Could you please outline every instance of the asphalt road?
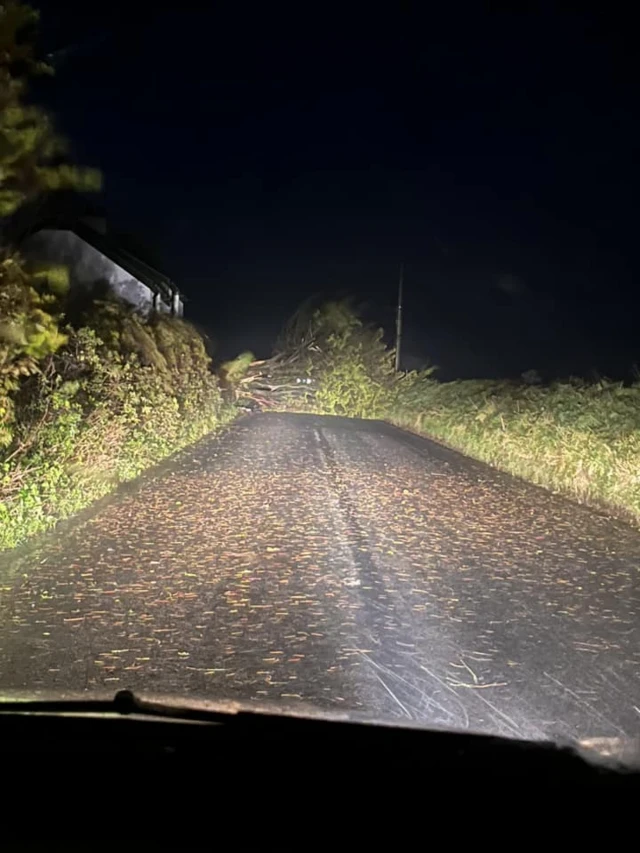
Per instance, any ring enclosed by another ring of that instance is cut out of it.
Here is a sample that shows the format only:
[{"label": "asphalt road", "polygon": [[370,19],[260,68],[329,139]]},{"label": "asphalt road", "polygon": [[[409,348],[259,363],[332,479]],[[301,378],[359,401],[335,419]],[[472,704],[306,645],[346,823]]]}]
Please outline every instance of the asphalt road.
[{"label": "asphalt road", "polygon": [[0,556],[0,690],[133,690],[294,705],[525,737],[596,737],[640,734],[640,532],[490,469],[441,446],[380,423],[309,416],[267,414],[240,420],[223,438],[209,438],[31,546]]}]

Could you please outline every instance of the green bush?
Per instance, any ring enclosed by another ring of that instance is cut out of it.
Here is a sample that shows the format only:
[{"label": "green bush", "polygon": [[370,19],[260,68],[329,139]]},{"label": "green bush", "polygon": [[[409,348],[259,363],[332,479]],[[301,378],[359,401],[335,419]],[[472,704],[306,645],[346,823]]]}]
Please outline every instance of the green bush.
[{"label": "green bush", "polygon": [[[8,447],[13,440],[14,418],[14,406],[13,397],[23,378],[38,373],[40,369],[39,364],[42,359],[58,350],[68,339],[59,327],[59,296],[49,285],[49,281],[42,271],[35,275],[30,275],[25,269],[20,256],[11,253],[0,262],[0,449]],[[64,280],[61,287],[59,270],[53,277],[56,291],[64,290]]]},{"label": "green bush", "polygon": [[369,418],[380,417],[390,405],[398,379],[393,368],[393,354],[384,343],[382,330],[373,328],[362,322],[347,302],[328,302],[306,317],[296,313],[283,335],[284,352],[278,355],[285,367],[278,369],[290,380],[294,376],[312,379],[308,392],[302,397],[292,385],[290,408],[327,414]]},{"label": "green bush", "polygon": [[0,548],[10,547],[66,518],[152,465],[203,436],[231,417],[233,412],[223,406],[217,381],[211,371],[202,339],[186,321],[158,316],[148,323],[118,303],[102,303],[94,308],[93,326],[67,330],[67,343],[39,362],[38,371],[24,379],[13,398],[14,420],[12,438],[0,467]]},{"label": "green bush", "polygon": [[328,337],[322,357],[311,375],[315,382],[315,400],[317,408],[328,414],[367,418],[381,417],[389,406],[394,384],[393,357],[382,342],[382,330],[372,331],[356,327],[334,333]]}]

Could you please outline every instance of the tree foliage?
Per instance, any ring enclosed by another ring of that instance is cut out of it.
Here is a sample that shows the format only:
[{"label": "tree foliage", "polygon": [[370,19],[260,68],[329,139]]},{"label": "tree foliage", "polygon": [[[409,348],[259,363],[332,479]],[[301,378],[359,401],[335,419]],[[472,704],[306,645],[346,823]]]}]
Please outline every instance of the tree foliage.
[{"label": "tree foliage", "polygon": [[60,328],[55,295],[43,287],[38,287],[38,280],[26,274],[18,259],[10,255],[0,262],[0,449],[11,444],[14,413],[13,394],[18,390],[21,379],[32,375],[38,371],[40,361],[54,352],[67,341],[67,336]]},{"label": "tree foliage", "polygon": [[[33,36],[38,14],[28,6],[12,1],[0,5],[0,221],[15,213],[19,208],[45,192],[71,188],[81,190],[99,188],[100,176],[96,170],[77,168],[64,161],[65,142],[55,131],[50,116],[42,109],[25,101],[27,82],[29,75],[51,72],[46,65],[35,58]],[[14,413],[13,394],[18,390],[21,379],[37,372],[40,361],[57,350],[67,339],[67,333],[60,328],[61,318],[60,298],[68,283],[65,270],[59,268],[27,269],[11,244],[4,240],[0,245],[0,449],[11,444]]]},{"label": "tree foliage", "polygon": [[360,320],[347,302],[328,302],[314,313],[314,345],[307,349],[306,370],[312,380],[315,390],[315,403],[320,410],[329,414],[344,415],[355,417],[380,417],[389,403],[396,386],[397,379],[393,365],[393,353],[384,343],[382,330],[371,327]]},{"label": "tree foliage", "polygon": [[221,369],[222,374],[231,382],[242,379],[247,373],[251,365],[255,360],[255,355],[250,351],[244,351],[234,359],[226,362],[222,364]]},{"label": "tree foliage", "polygon": [[67,147],[64,139],[56,133],[50,115],[39,107],[25,101],[28,77],[35,74],[52,73],[51,68],[34,57],[33,33],[39,14],[29,6],[16,2],[8,2],[0,5],[0,218],[12,214],[22,205],[43,192],[64,189],[95,190],[100,187],[100,174],[97,170],[76,167],[63,160]]},{"label": "tree foliage", "polygon": [[249,364],[242,382],[242,393],[262,407],[284,408],[360,417],[380,417],[396,392],[399,379],[393,368],[393,351],[386,346],[382,331],[365,323],[360,319],[348,300],[329,301],[316,307],[311,300],[304,304],[287,323],[278,341],[276,352],[271,359]]}]

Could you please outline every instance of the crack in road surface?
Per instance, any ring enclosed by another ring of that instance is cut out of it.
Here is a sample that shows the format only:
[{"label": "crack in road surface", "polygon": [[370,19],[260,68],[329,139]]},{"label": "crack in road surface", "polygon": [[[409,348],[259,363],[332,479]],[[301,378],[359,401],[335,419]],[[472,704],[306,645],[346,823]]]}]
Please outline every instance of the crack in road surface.
[{"label": "crack in road surface", "polygon": [[28,547],[0,555],[0,689],[106,691],[127,687],[138,691],[277,704],[343,712],[377,720],[394,719],[529,738],[637,735],[640,727],[640,651],[638,628],[640,532],[503,474],[434,443],[380,423],[302,415],[267,414],[240,420],[223,438],[208,437],[140,481]]}]

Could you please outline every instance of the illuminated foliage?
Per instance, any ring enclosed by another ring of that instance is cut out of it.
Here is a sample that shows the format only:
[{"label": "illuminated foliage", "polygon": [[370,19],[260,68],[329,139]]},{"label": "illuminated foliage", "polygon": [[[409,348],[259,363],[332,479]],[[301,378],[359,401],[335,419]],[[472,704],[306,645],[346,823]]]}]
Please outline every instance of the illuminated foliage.
[{"label": "illuminated foliage", "polygon": [[[76,168],[63,161],[65,142],[55,133],[51,119],[45,111],[25,102],[26,84],[29,75],[52,72],[49,68],[34,58],[33,31],[39,15],[29,7],[15,1],[0,4],[0,217],[7,217],[42,193],[62,189],[98,189],[100,175],[94,170]],[[40,361],[55,352],[68,338],[60,327],[60,300],[69,284],[66,270],[58,267],[26,269],[13,247],[5,242],[0,247],[0,449],[8,447],[13,440],[14,397],[23,379],[38,372]]]},{"label": "illuminated foliage", "polygon": [[230,384],[236,383],[245,377],[255,359],[254,353],[247,351],[237,356],[236,358],[223,364],[220,369],[221,376]]},{"label": "illuminated foliage", "polygon": [[544,386],[534,371],[526,373],[522,382],[466,381],[442,383],[433,379],[434,367],[403,374],[393,372],[393,351],[385,346],[381,331],[365,326],[345,303],[329,303],[314,311],[307,303],[286,326],[280,345],[285,348],[273,361],[276,370],[302,371],[313,379],[311,388],[302,401],[299,396],[280,397],[279,409],[383,419],[443,441],[465,453],[522,478],[589,503],[606,506],[629,518],[640,521],[640,384],[629,387],[609,382],[587,383],[577,380]]},{"label": "illuminated foliage", "polygon": [[315,402],[320,410],[329,414],[345,415],[367,418],[381,417],[388,408],[397,380],[393,367],[393,354],[386,346],[382,338],[382,330],[376,330],[365,327],[354,316],[349,323],[344,316],[338,315],[335,330],[327,335],[319,352],[313,352],[310,361],[309,372],[315,384]]},{"label": "illuminated foliage", "polygon": [[66,342],[66,335],[59,329],[55,295],[45,288],[38,289],[41,280],[27,275],[16,257],[7,257],[0,264],[0,449],[11,444],[14,407],[12,396],[19,388],[21,379],[39,371],[39,361],[54,352]]},{"label": "illuminated foliage", "polygon": [[218,383],[210,369],[202,338],[186,321],[162,316],[147,323],[119,303],[96,304],[92,319],[104,338],[91,326],[68,330],[68,341],[56,351],[38,362],[38,369],[21,388],[15,399],[16,419],[12,438],[4,463],[0,464],[0,548],[13,546],[26,537],[48,527],[111,491],[118,483],[138,476],[144,469],[207,434],[234,414],[222,404]]},{"label": "illuminated foliage", "polygon": [[39,107],[25,103],[26,86],[29,75],[52,72],[46,64],[35,60],[32,35],[39,14],[28,6],[15,2],[0,4],[0,216],[7,216],[13,213],[23,204],[43,192],[62,189],[97,190],[100,185],[100,173],[94,169],[83,169],[62,161],[67,145],[55,131],[50,116]]},{"label": "illuminated foliage", "polygon": [[[10,245],[3,245],[0,260],[0,451],[0,547],[10,547],[83,507],[141,471],[212,430],[227,416],[202,338],[187,322],[162,315],[147,320],[118,300],[99,300],[86,305],[79,323],[62,325],[68,279],[65,268],[26,268]],[[27,75],[51,71],[34,59],[30,33],[38,15],[28,7],[12,1],[0,6],[0,217],[7,217],[40,194],[66,188],[82,190],[99,188],[99,174],[94,170],[80,169],[63,162],[64,143],[54,130],[50,117],[41,109],[24,103]]]},{"label": "illuminated foliage", "polygon": [[589,383],[578,380],[558,382],[548,386],[480,380],[440,383],[418,373],[389,413],[389,419],[400,425],[442,440],[469,455],[542,486],[562,492],[587,503],[606,506],[637,522],[640,518],[640,492],[638,474],[640,468],[640,385],[626,387],[620,383],[607,382]]},{"label": "illuminated foliage", "polygon": [[252,400],[262,407],[363,417],[380,417],[392,398],[399,379],[393,369],[393,352],[384,344],[382,331],[364,324],[347,301],[332,301],[315,308],[310,302],[302,306],[286,325],[277,345],[277,352],[270,360],[248,363],[241,357],[229,364],[232,373],[237,375],[243,398]]}]

